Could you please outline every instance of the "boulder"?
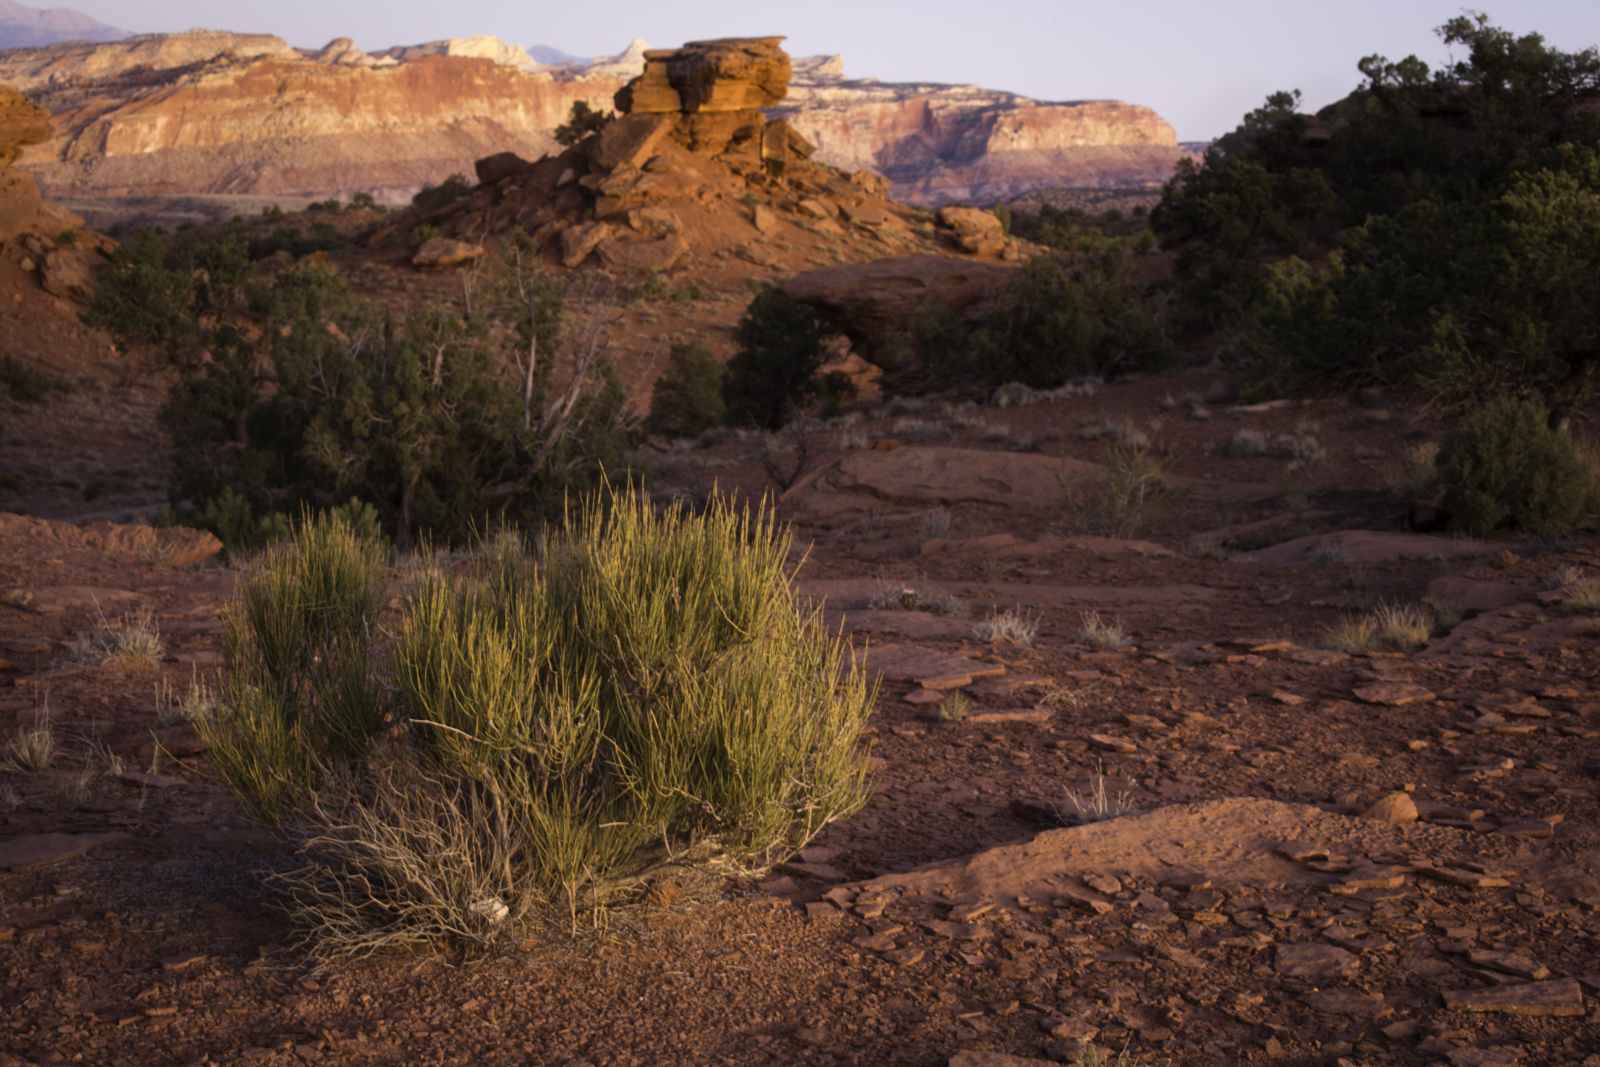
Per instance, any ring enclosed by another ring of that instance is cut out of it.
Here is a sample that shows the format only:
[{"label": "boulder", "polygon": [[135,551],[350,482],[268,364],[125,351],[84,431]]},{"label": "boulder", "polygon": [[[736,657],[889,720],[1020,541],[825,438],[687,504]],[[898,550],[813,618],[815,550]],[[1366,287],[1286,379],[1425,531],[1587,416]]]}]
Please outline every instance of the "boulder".
[{"label": "boulder", "polygon": [[436,237],[425,241],[412,260],[413,265],[425,270],[444,270],[472,262],[483,256],[486,252],[480,245],[442,237]]},{"label": "boulder", "polygon": [[600,243],[612,235],[612,228],[604,222],[595,221],[572,226],[560,232],[561,260],[564,266],[572,268],[579,266]]},{"label": "boulder", "polygon": [[647,114],[746,111],[774,106],[785,97],[791,72],[790,58],[779,46],[784,37],[730,38],[688,43],[678,49],[645,51],[645,71],[615,94],[615,105],[619,113]]},{"label": "boulder", "polygon": [[63,299],[84,303],[94,286],[93,269],[106,261],[99,253],[91,249],[58,248],[45,253],[40,267],[41,281],[46,291]]},{"label": "boulder", "polygon": [[987,255],[997,254],[1005,248],[1006,240],[1000,219],[990,212],[968,207],[952,206],[939,209],[938,219],[941,224],[954,231],[956,242],[964,251],[974,254]]},{"label": "boulder", "polygon": [[1416,822],[1420,816],[1413,798],[1406,792],[1396,792],[1387,795],[1376,802],[1363,813],[1364,817],[1377,820],[1398,823]]},{"label": "boulder", "polygon": [[982,264],[940,256],[923,255],[890,258],[863,263],[823,267],[797,275],[779,286],[786,295],[815,309],[828,322],[851,339],[853,348],[871,361],[892,370],[892,360],[881,344],[890,328],[903,328],[915,319],[925,303],[937,304],[967,318],[976,318],[1019,277],[1017,268],[992,264]]},{"label": "boulder", "polygon": [[752,209],[752,224],[761,234],[769,236],[777,232],[779,226],[778,219],[771,209],[763,205],[757,204]]},{"label": "boulder", "polygon": [[700,113],[679,116],[675,122],[673,137],[691,152],[700,155],[718,155],[731,151],[748,151],[753,162],[755,153],[748,147],[763,141],[766,120],[760,111],[748,111]]},{"label": "boulder", "polygon": [[474,169],[480,185],[485,186],[495,184],[504,179],[519,176],[531,170],[534,164],[513,152],[506,151],[478,160],[474,163]]},{"label": "boulder", "polygon": [[590,160],[599,170],[610,171],[622,167],[640,169],[655,154],[662,140],[674,128],[674,119],[656,114],[631,114],[622,116],[605,126],[593,140],[590,149]]},{"label": "boulder", "polygon": [[647,206],[629,212],[627,217],[630,228],[639,232],[660,236],[677,233],[682,229],[682,220],[673,209],[662,206]]},{"label": "boulder", "polygon": [[614,238],[608,238],[596,244],[595,251],[607,270],[615,272],[642,272],[670,270],[689,249],[688,243],[681,235],[674,233],[657,240],[635,241],[624,241]]}]

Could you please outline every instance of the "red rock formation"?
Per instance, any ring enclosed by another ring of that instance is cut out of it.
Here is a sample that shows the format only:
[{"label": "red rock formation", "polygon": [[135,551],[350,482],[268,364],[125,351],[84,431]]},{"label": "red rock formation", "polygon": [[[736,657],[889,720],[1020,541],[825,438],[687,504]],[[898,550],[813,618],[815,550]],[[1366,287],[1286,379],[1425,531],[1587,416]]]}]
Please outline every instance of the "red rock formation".
[{"label": "red rock formation", "polygon": [[[278,39],[192,33],[165,38],[140,38],[105,46],[61,46],[0,62],[0,76],[47,83],[35,96],[55,115],[55,139],[29,153],[24,162],[52,197],[213,193],[345,197],[364,191],[383,199],[403,200],[422,185],[457,172],[470,175],[475,160],[506,150],[531,159],[558,149],[551,135],[578,99],[607,111],[622,79],[555,77],[469,56],[427,55],[396,64],[351,65],[342,49],[335,63],[308,60]],[[73,62],[88,74],[69,76]]]},{"label": "red rock formation", "polygon": [[1151,109],[1114,101],[1050,103],[970,86],[895,84],[843,79],[839,57],[798,61],[787,99],[768,114],[787,119],[798,132],[818,147],[818,158],[845,169],[873,169],[892,179],[896,198],[916,203],[998,202],[1035,188],[1062,186],[1097,187],[1141,185],[1165,181],[1182,155],[1173,128]]}]

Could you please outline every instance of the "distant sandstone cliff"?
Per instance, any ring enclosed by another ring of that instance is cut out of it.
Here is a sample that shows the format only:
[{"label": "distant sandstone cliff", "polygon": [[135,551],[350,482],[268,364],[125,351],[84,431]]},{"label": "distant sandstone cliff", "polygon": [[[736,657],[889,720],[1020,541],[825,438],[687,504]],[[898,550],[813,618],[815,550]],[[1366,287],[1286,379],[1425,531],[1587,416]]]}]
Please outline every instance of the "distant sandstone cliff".
[{"label": "distant sandstone cliff", "polygon": [[796,60],[788,97],[768,114],[783,118],[819,148],[818,158],[847,170],[872,169],[891,179],[897,200],[932,204],[1003,201],[1033,189],[1057,186],[1104,187],[1136,186],[1165,181],[1184,152],[1172,127],[1151,109],[1114,101],[1050,103],[972,86],[879,83],[874,79],[845,79],[840,56]]},{"label": "distant sandstone cliff", "polygon": [[[616,90],[643,68],[644,42],[580,69],[542,66],[524,49],[489,38],[465,38],[366,54],[344,38],[315,51],[293,48],[277,37],[194,30],[186,34],[140,36],[109,44],[78,43],[0,52],[0,82],[27,92],[53,115],[55,138],[29,150],[22,162],[49,196],[236,194],[345,198],[362,191],[395,203],[452,173],[472,174],[472,161],[508,150],[530,160],[558,150],[551,134],[578,100],[609,111]],[[1163,181],[1181,154],[1171,127],[1150,109],[1109,101],[1053,104],[967,86],[897,85],[845,79],[837,57],[798,61],[788,95],[768,116],[784,119],[820,148],[818,159],[848,170],[872,169],[892,179],[896,199],[934,204],[996,201],[1047,186],[1128,186]]]}]

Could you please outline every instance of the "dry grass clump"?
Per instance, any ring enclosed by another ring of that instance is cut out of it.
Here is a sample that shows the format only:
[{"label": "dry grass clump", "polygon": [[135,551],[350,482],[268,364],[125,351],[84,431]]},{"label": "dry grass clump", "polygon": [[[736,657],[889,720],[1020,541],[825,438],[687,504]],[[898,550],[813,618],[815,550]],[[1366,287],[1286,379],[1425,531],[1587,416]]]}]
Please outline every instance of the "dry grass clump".
[{"label": "dry grass clump", "polygon": [[1118,649],[1126,647],[1132,643],[1120,619],[1107,620],[1102,618],[1098,611],[1081,612],[1081,626],[1077,636],[1080,643],[1096,648],[1111,649]]},{"label": "dry grass clump", "polygon": [[1138,809],[1132,800],[1131,789],[1125,789],[1113,795],[1108,792],[1106,777],[1102,766],[1097,769],[1090,792],[1082,797],[1070,790],[1066,794],[1070,813],[1076,815],[1080,822],[1087,823],[1106,821],[1126,815],[1136,813]]},{"label": "dry grass clump", "polygon": [[1440,447],[1437,442],[1426,442],[1406,449],[1397,460],[1384,466],[1381,471],[1384,487],[1391,500],[1402,501],[1433,498],[1442,483],[1435,464]]},{"label": "dry grass clump", "polygon": [[[1065,475],[1065,464],[1051,469],[1063,491],[1061,507],[1080,529],[1088,533],[1117,538],[1128,538],[1159,521],[1165,515],[1167,480],[1162,462],[1152,455],[1150,442],[1134,443],[1127,438],[1107,441],[1099,456],[1104,472],[1081,479]],[[1088,484],[1080,489],[1080,480]]]},{"label": "dry grass clump", "polygon": [[946,696],[935,708],[935,714],[939,721],[950,722],[959,721],[965,718],[972,708],[972,701],[959,691],[955,691]]},{"label": "dry grass clump", "polygon": [[609,902],[669,868],[693,864],[749,871],[790,855],[829,821],[855,812],[866,801],[865,758],[857,742],[875,696],[815,615],[802,612],[786,573],[788,535],[765,510],[751,514],[715,496],[698,516],[677,505],[659,513],[639,489],[590,500],[532,555],[513,543],[465,573],[438,560],[413,579],[397,622],[374,623],[386,596],[382,554],[336,518],[312,523],[243,578],[225,620],[229,663],[217,714],[195,721],[218,771],[251,813],[296,841],[307,863],[270,879],[321,955],[363,954],[398,943],[444,941],[479,950],[519,943],[531,926],[599,917]]},{"label": "dry grass clump", "polygon": [[48,769],[53,763],[57,753],[57,745],[50,719],[46,713],[34,726],[21,729],[5,746],[5,766],[12,771],[34,772]]},{"label": "dry grass clump", "polygon": [[852,606],[859,609],[880,610],[924,611],[936,614],[960,616],[966,613],[966,605],[953,596],[907,586],[888,586],[857,601]]},{"label": "dry grass clump", "polygon": [[1268,452],[1268,438],[1264,431],[1245,429],[1237,432],[1230,442],[1227,453],[1229,457],[1240,458],[1262,456]]},{"label": "dry grass clump", "polygon": [[1381,648],[1408,650],[1418,648],[1434,637],[1443,635],[1460,622],[1460,610],[1449,605],[1442,607],[1425,602],[1420,604],[1379,603],[1373,611],[1357,615],[1341,614],[1336,622],[1324,629],[1322,644],[1326,647],[1352,652],[1366,652]]},{"label": "dry grass clump", "polygon": [[215,691],[200,675],[196,665],[192,670],[191,680],[186,690],[180,693],[164,678],[159,683],[156,694],[156,706],[158,722],[162,727],[194,722],[216,714],[217,696]]},{"label": "dry grass clump", "polygon": [[953,516],[951,511],[943,506],[931,510],[923,518],[920,531],[923,540],[930,540],[948,537],[951,531],[953,523]]},{"label": "dry grass clump", "polygon": [[1586,571],[1582,566],[1571,564],[1563,564],[1546,576],[1542,583],[1544,590],[1555,591],[1582,584],[1586,576]]},{"label": "dry grass clump", "polygon": [[992,397],[991,402],[998,407],[1020,406],[1053,401],[1078,396],[1096,396],[1104,381],[1095,375],[1075,379],[1057,388],[1042,390],[1034,389],[1020,382],[1011,382],[998,387]]},{"label": "dry grass clump", "polygon": [[1559,605],[1560,611],[1567,615],[1600,615],[1600,580],[1590,580],[1571,585]]},{"label": "dry grass clump", "polygon": [[1009,610],[994,614],[974,625],[973,633],[979,640],[991,642],[1030,645],[1039,632],[1036,623],[1019,612]]},{"label": "dry grass clump", "polygon": [[1232,552],[1219,540],[1213,537],[1197,536],[1189,541],[1184,549],[1185,554],[1192,558],[1223,562],[1231,560],[1233,556]]},{"label": "dry grass clump", "polygon": [[121,617],[116,623],[110,623],[102,615],[93,631],[80,637],[69,653],[70,661],[83,666],[129,668],[158,666],[166,653],[153,614],[148,608]]},{"label": "dry grass clump", "polygon": [[851,451],[867,449],[873,444],[872,438],[863,430],[846,430],[840,434],[837,440],[837,448],[842,451]]}]

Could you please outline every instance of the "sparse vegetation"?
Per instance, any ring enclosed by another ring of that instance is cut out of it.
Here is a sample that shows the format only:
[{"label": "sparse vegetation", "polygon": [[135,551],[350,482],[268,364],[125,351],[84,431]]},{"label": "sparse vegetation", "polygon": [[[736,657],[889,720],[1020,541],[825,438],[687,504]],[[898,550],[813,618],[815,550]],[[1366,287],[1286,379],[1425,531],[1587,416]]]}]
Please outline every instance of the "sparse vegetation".
[{"label": "sparse vegetation", "polygon": [[951,595],[907,586],[889,586],[855,602],[855,607],[870,610],[887,610],[926,611],[934,614],[959,616],[966,614],[966,606],[957,598]]},{"label": "sparse vegetation", "polygon": [[48,769],[53,763],[57,754],[57,745],[46,702],[41,708],[41,713],[34,726],[21,728],[7,743],[5,751],[5,764],[13,770],[34,772]]},{"label": "sparse vegetation", "polygon": [[194,722],[214,716],[217,710],[217,693],[199,674],[198,666],[193,666],[191,674],[191,680],[183,692],[176,691],[164,677],[158,685],[156,695],[156,709],[158,724],[168,726]]},{"label": "sparse vegetation", "polygon": [[1568,615],[1600,615],[1600,580],[1591,580],[1571,585],[1560,603],[1561,613]]},{"label": "sparse vegetation", "polygon": [[556,128],[553,134],[555,141],[564,147],[569,147],[588,135],[599,131],[616,119],[615,113],[595,110],[585,100],[575,100],[572,105],[567,121]]},{"label": "sparse vegetation", "polygon": [[787,535],[767,513],[748,514],[716,499],[697,517],[676,505],[659,514],[640,491],[620,491],[603,508],[593,502],[543,543],[537,563],[515,539],[503,539],[476,575],[425,565],[412,581],[398,622],[381,630],[370,624],[385,595],[381,555],[337,519],[308,525],[246,576],[228,611],[225,639],[230,663],[218,716],[197,721],[220,773],[250,811],[300,840],[308,865],[272,878],[322,955],[361,953],[404,941],[445,941],[482,948],[519,941],[528,928],[558,919],[571,924],[669,865],[720,863],[731,869],[758,868],[791,854],[829,820],[852,813],[864,803],[864,758],[856,743],[873,698],[859,671],[839,675],[839,646],[798,606],[785,574]]},{"label": "sparse vegetation", "polygon": [[1128,538],[1160,521],[1166,513],[1166,478],[1162,462],[1152,455],[1152,446],[1148,438],[1141,444],[1130,444],[1120,436],[1106,441],[1101,450],[1100,460],[1105,472],[1080,479],[1088,484],[1079,489],[1079,478],[1066,476],[1064,464],[1052,470],[1063,491],[1061,506],[1068,517],[1084,532],[1110,537]]},{"label": "sparse vegetation", "polygon": [[10,355],[0,356],[0,385],[4,386],[12,400],[24,404],[42,403],[53,392],[68,394],[76,392],[76,386],[71,380],[46,373]]},{"label": "sparse vegetation", "polygon": [[1132,799],[1131,788],[1113,794],[1109,792],[1103,766],[1098,766],[1089,793],[1083,797],[1070,790],[1066,791],[1068,814],[1074,815],[1080,823],[1091,823],[1105,821],[1135,813],[1137,808]]},{"label": "sparse vegetation", "polygon": [[1228,452],[1229,457],[1254,457],[1266,454],[1268,447],[1268,439],[1266,434],[1258,430],[1245,429],[1237,432],[1229,443]]},{"label": "sparse vegetation", "polygon": [[935,713],[939,721],[948,722],[960,721],[965,718],[972,708],[972,701],[958,690],[952,692],[936,705]]},{"label": "sparse vegetation", "polygon": [[923,541],[945,538],[949,537],[953,523],[953,513],[946,507],[937,507],[927,512],[923,517],[920,527],[920,535]]},{"label": "sparse vegetation", "polygon": [[1327,647],[1349,652],[1368,652],[1382,647],[1410,651],[1426,643],[1430,638],[1442,636],[1459,624],[1462,614],[1459,608],[1452,605],[1440,606],[1425,602],[1420,604],[1380,603],[1372,611],[1359,614],[1340,614],[1334,624],[1324,628],[1322,644]]},{"label": "sparse vegetation", "polygon": [[1018,611],[1008,610],[992,614],[974,625],[972,634],[980,641],[1026,645],[1030,645],[1038,633],[1037,623]]},{"label": "sparse vegetation", "polygon": [[128,669],[159,666],[165,652],[153,615],[148,608],[122,617],[114,623],[109,622],[101,615],[95,629],[79,638],[69,653],[72,662],[83,666]]},{"label": "sparse vegetation", "polygon": [[425,211],[437,211],[472,191],[472,183],[460,173],[452,173],[437,185],[427,183],[412,197],[412,204]]},{"label": "sparse vegetation", "polygon": [[1081,625],[1077,635],[1078,641],[1093,648],[1115,650],[1129,646],[1132,642],[1119,619],[1108,620],[1103,618],[1098,611],[1087,611],[1080,614]]},{"label": "sparse vegetation", "polygon": [[1396,501],[1425,500],[1435,495],[1441,481],[1436,464],[1439,451],[1438,442],[1426,442],[1406,448],[1397,460],[1384,466],[1382,470],[1383,484],[1388,495]]}]

